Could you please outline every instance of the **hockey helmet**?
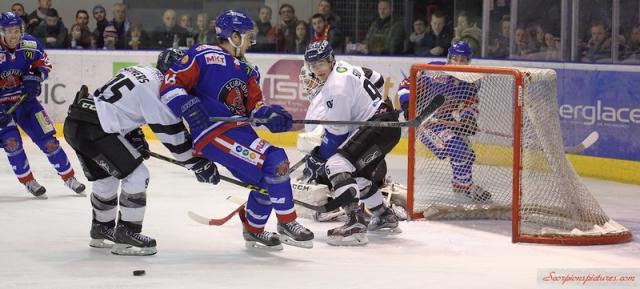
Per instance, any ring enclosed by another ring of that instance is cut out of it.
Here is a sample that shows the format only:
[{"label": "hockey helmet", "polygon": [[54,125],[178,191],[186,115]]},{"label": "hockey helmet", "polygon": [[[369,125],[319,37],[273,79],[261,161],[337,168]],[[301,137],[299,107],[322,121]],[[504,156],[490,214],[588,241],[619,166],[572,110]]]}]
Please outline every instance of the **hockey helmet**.
[{"label": "hockey helmet", "polygon": [[303,65],[300,72],[299,79],[302,86],[302,90],[303,96],[305,96],[311,101],[317,94],[322,86],[323,82],[319,79],[308,69],[306,65]]},{"label": "hockey helmet", "polygon": [[7,28],[14,26],[20,27],[21,31],[22,31],[23,26],[23,22],[21,18],[13,13],[14,12],[5,12],[0,14],[0,33],[4,33],[4,29]]},{"label": "hockey helmet", "polygon": [[310,43],[305,52],[304,58],[307,64],[316,62],[323,59],[327,59],[331,63],[334,59],[334,54],[333,50],[331,46],[327,40],[321,40],[323,41],[318,41]]},{"label": "hockey helmet", "polygon": [[450,64],[467,64],[471,61],[472,51],[470,46],[467,41],[462,40],[454,42],[448,50],[447,62]]},{"label": "hockey helmet", "polygon": [[174,63],[183,58],[185,54],[182,50],[172,48],[168,48],[160,53],[157,60],[156,67],[159,70],[164,73],[172,67]]},{"label": "hockey helmet", "polygon": [[252,21],[244,12],[232,10],[227,10],[222,12],[222,14],[217,17],[215,23],[215,27],[216,33],[218,38],[225,40],[227,40],[233,44],[230,39],[235,31],[240,34],[243,42],[245,41],[245,37],[250,37],[248,40],[252,45],[256,43],[256,38],[254,33],[248,33],[254,31],[254,26]]}]

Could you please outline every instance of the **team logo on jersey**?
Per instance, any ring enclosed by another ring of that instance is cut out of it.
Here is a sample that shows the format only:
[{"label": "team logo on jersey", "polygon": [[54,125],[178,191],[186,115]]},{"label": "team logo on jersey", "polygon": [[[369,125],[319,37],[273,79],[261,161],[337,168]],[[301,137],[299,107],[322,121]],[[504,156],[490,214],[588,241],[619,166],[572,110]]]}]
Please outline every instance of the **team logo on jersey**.
[{"label": "team logo on jersey", "polygon": [[271,145],[266,141],[262,139],[258,138],[259,139],[255,139],[250,146],[250,148],[259,153],[264,154],[266,151]]},{"label": "team logo on jersey", "polygon": [[237,143],[235,143],[230,151],[231,153],[232,154],[241,159],[245,161],[254,165],[258,165],[259,161],[260,155],[249,149]]},{"label": "team logo on jersey", "polygon": [[29,49],[33,50],[37,49],[37,42],[32,40],[22,40],[20,44],[20,48],[25,49]]},{"label": "team logo on jersey", "polygon": [[247,84],[243,81],[237,78],[233,78],[225,83],[222,88],[217,98],[222,102],[226,104],[233,114],[238,115],[246,115],[246,109],[244,101],[248,95],[248,89]]},{"label": "team logo on jersey", "polygon": [[225,56],[220,54],[214,53],[208,53],[204,55],[206,63],[209,64],[213,64],[217,65],[226,66],[226,60]]},{"label": "team logo on jersey", "polygon": [[347,72],[348,69],[344,67],[337,67],[336,70],[338,73],[342,73]]},{"label": "team logo on jersey", "polygon": [[333,100],[330,100],[326,102],[326,104],[328,108],[332,108],[333,106]]},{"label": "team logo on jersey", "polygon": [[189,56],[187,55],[183,55],[185,56],[181,59],[180,64],[184,65],[185,64],[189,61]]}]

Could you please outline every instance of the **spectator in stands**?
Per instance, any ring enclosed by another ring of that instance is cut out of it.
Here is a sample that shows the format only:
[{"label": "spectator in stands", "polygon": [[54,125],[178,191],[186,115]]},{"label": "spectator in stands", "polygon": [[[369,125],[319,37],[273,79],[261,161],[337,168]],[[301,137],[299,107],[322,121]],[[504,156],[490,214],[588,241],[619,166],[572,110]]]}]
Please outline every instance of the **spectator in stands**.
[{"label": "spectator in stands", "polygon": [[546,32],[544,37],[545,41],[544,50],[544,59],[547,60],[560,60],[560,55],[559,38],[554,36],[551,32]]},{"label": "spectator in stands", "polygon": [[118,40],[116,44],[116,49],[124,49],[126,46],[126,36],[130,28],[130,24],[126,16],[126,6],[122,3],[114,3],[112,7],[113,20],[111,21],[111,25],[115,26],[118,36]]},{"label": "spectator in stands", "polygon": [[52,0],[38,0],[38,7],[31,13],[27,17],[27,22],[25,22],[25,31],[29,34],[33,34],[34,30],[43,22],[47,14],[47,12],[52,6]]},{"label": "spectator in stands", "polygon": [[311,17],[312,34],[311,37],[310,42],[314,42],[318,41],[327,40],[330,44],[333,49],[336,53],[343,53],[345,46],[344,40],[344,36],[341,31],[332,26],[327,23],[323,14],[317,13]]},{"label": "spectator in stands", "polygon": [[185,13],[180,16],[178,23],[178,25],[186,30],[187,30],[190,35],[193,35],[194,29],[193,25],[192,24],[192,18],[190,14]]},{"label": "spectator in stands", "polygon": [[131,49],[135,50],[140,49],[146,49],[150,48],[150,39],[148,35],[144,29],[142,24],[137,23],[132,25],[127,35],[126,39],[127,49]]},{"label": "spectator in stands", "polygon": [[93,32],[93,37],[96,43],[93,46],[99,49],[104,48],[104,40],[103,33],[105,29],[109,24],[109,22],[106,17],[106,11],[103,5],[97,4],[92,9],[93,16],[96,22],[96,28]]},{"label": "spectator in stands", "polygon": [[328,0],[320,0],[318,6],[318,13],[322,14],[324,17],[326,22],[333,27],[342,31],[341,26],[341,19],[338,15],[333,12],[331,2]]},{"label": "spectator in stands", "polygon": [[281,5],[279,10],[280,20],[281,20],[279,26],[276,31],[276,51],[281,52],[286,50],[286,45],[295,42],[296,36],[296,26],[298,25],[298,21],[295,15],[295,8],[290,4],[286,3]]},{"label": "spectator in stands", "polygon": [[12,3],[11,10],[15,15],[20,17],[22,19],[23,23],[28,23],[28,19],[26,14],[24,6],[21,3],[17,2],[13,4]]},{"label": "spectator in stands", "polygon": [[256,22],[257,36],[255,45],[251,47],[251,51],[262,52],[272,52],[276,50],[276,28],[271,24],[272,12],[272,8],[264,4],[259,10],[258,21]]},{"label": "spectator in stands", "polygon": [[114,25],[110,25],[106,27],[103,33],[104,49],[113,50],[115,51],[118,40],[118,32]]},{"label": "spectator in stands", "polygon": [[413,24],[413,29],[414,31],[410,34],[409,38],[408,51],[410,54],[417,55],[416,52],[423,52],[427,50],[425,42],[425,37],[427,33],[426,25],[424,19],[416,19]]},{"label": "spectator in stands", "polygon": [[47,14],[45,17],[45,21],[41,22],[34,30],[33,35],[38,38],[40,42],[48,48],[65,48],[66,40],[68,35],[68,31],[60,19],[57,10],[53,8],[47,9]]},{"label": "spectator in stands", "polygon": [[393,9],[390,0],[378,0],[378,18],[373,22],[368,31],[365,42],[366,42],[366,48],[369,54],[400,54],[404,49],[404,43],[405,37],[404,29],[402,25],[402,21],[393,21],[392,18]]},{"label": "spectator in stands", "polygon": [[71,28],[69,29],[69,33],[66,40],[65,47],[65,48],[78,49],[84,49],[89,48],[91,43],[89,38],[89,46],[85,47],[83,46],[81,42],[82,32],[82,27],[78,24],[73,24]]},{"label": "spectator in stands", "polygon": [[535,23],[530,29],[529,33],[531,41],[531,47],[533,52],[541,52],[545,50],[546,49],[545,40],[545,32],[540,23]]},{"label": "spectator in stands", "polygon": [[529,39],[529,34],[525,27],[518,27],[515,31],[515,46],[514,55],[510,58],[520,59],[524,59],[529,54],[535,52],[535,51]]},{"label": "spectator in stands", "polygon": [[304,54],[305,50],[310,42],[309,29],[309,25],[304,21],[298,21],[296,26],[295,33],[295,38],[289,38],[287,43],[285,52],[290,53],[300,54]]},{"label": "spectator in stands", "polygon": [[500,25],[501,28],[500,33],[496,38],[494,38],[488,48],[489,54],[492,58],[499,59],[503,59],[509,56],[511,23],[509,15],[503,15]]},{"label": "spectator in stands", "polygon": [[77,25],[80,32],[80,37],[76,39],[76,45],[73,47],[80,47],[85,49],[92,48],[92,34],[88,27],[89,19],[89,15],[87,11],[81,9],[77,10],[75,18],[75,23],[70,30],[70,33],[68,39],[69,47],[71,47],[72,37],[76,32],[74,32],[75,26]]},{"label": "spectator in stands", "polygon": [[157,48],[171,48],[186,47],[186,39],[188,35],[188,31],[180,26],[176,25],[176,11],[172,9],[168,9],[163,12],[162,20],[164,25],[155,28],[152,34],[152,47]]},{"label": "spectator in stands", "polygon": [[608,27],[602,22],[595,22],[591,27],[591,38],[587,42],[583,49],[581,61],[584,62],[595,62],[603,60],[611,59],[611,37],[609,36]]},{"label": "spectator in stands", "polygon": [[205,13],[200,13],[196,15],[196,28],[194,38],[196,44],[217,44],[217,39],[215,30],[213,29],[213,25],[209,24],[209,16]]},{"label": "spectator in stands", "polygon": [[640,24],[633,25],[629,39],[626,44],[623,57],[625,61],[636,61],[640,60]]},{"label": "spectator in stands", "polygon": [[461,11],[457,17],[457,23],[454,29],[454,33],[453,42],[462,41],[466,41],[472,49],[472,55],[480,56],[481,52],[481,45],[482,31],[477,25],[473,18],[465,11]]},{"label": "spectator in stands", "polygon": [[426,33],[423,40],[427,50],[425,51],[416,51],[416,55],[420,56],[439,57],[447,56],[448,49],[451,45],[452,38],[451,32],[446,27],[446,16],[442,11],[437,11],[432,14],[430,25],[430,31]]}]

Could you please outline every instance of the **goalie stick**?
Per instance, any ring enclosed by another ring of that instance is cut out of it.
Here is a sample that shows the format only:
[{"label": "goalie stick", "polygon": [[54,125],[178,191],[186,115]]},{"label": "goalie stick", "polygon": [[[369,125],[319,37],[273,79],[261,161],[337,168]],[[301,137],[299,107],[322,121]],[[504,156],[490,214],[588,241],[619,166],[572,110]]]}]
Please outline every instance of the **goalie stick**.
[{"label": "goalie stick", "polygon": [[[409,121],[401,122],[373,121],[342,121],[322,120],[300,119],[291,121],[295,124],[311,124],[334,125],[350,125],[359,126],[382,127],[417,127],[428,118],[444,103],[445,99],[443,95],[437,95],[419,116]],[[211,117],[210,120],[215,122],[220,121],[242,123],[250,123],[255,126],[260,124],[269,122],[269,118],[235,117]]]}]

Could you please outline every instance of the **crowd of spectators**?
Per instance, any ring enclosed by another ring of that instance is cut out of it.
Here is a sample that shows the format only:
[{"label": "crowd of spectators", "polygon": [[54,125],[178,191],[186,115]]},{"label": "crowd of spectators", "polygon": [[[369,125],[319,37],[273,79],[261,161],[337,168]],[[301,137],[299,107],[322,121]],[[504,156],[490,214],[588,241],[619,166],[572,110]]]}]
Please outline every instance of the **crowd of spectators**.
[{"label": "crowd of spectators", "polygon": [[[402,17],[394,17],[394,8],[392,0],[377,0],[377,11],[371,11],[376,17],[371,20],[365,37],[357,42],[351,42],[344,28],[343,18],[334,11],[331,0],[321,0],[308,20],[298,18],[294,5],[284,3],[278,7],[276,20],[271,6],[263,5],[255,17],[257,44],[250,49],[255,52],[269,52],[303,54],[308,43],[321,40],[328,40],[337,53],[384,55],[407,55],[437,57],[445,56],[452,41],[465,40],[470,44],[474,55],[480,55],[483,35],[479,15],[471,14],[466,11],[448,11],[437,5],[428,5],[426,13],[415,13],[412,22],[405,22]],[[120,3],[113,4],[109,13],[113,17],[107,18],[108,12],[103,5],[95,5],[91,10],[91,15],[84,9],[76,10],[74,21],[63,21],[50,0],[37,0],[37,8],[28,14],[23,4],[16,2],[9,8],[24,20],[26,32],[36,37],[48,48],[97,49],[160,49],[170,47],[188,47],[194,44],[215,44],[217,40],[213,24],[216,16],[203,13],[178,15],[175,9],[166,9],[159,16],[162,24],[155,27],[144,27],[145,23],[131,21],[127,16],[127,5]],[[486,57],[497,59],[562,60],[561,41],[557,25],[542,22],[512,24],[505,1],[498,1],[491,13],[492,29],[487,42]],[[640,24],[636,24],[623,35],[612,36],[608,22],[594,21],[579,42],[576,60],[584,62],[611,62],[612,43],[616,43],[620,60],[640,61]],[[92,32],[89,27],[90,21],[96,26]]]}]

